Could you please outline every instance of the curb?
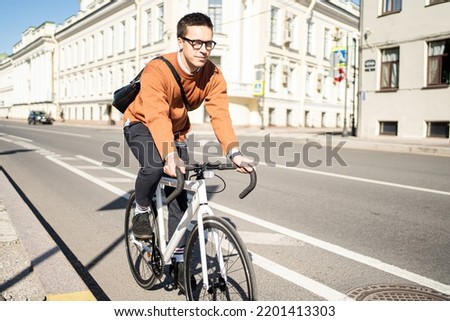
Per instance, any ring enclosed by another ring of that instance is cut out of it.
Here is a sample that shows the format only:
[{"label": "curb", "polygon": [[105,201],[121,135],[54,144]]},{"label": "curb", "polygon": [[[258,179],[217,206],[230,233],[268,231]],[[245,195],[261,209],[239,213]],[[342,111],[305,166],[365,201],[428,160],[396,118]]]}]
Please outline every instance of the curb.
[{"label": "curb", "polygon": [[53,239],[16,189],[13,182],[4,169],[0,165],[0,199],[1,203],[0,220],[0,245],[2,249],[0,253],[0,290],[3,300],[14,301],[42,301],[46,300],[61,301],[95,301],[96,299]]}]

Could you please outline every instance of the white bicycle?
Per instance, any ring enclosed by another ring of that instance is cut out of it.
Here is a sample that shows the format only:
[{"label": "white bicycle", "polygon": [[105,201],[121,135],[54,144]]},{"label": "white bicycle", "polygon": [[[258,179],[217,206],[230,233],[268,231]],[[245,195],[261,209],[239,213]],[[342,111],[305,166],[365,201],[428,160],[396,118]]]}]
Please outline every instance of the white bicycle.
[{"label": "white bicycle", "polygon": [[[131,231],[132,220],[136,203],[134,192],[130,196],[125,215],[125,230],[127,257],[132,274],[137,283],[144,289],[150,289],[154,286],[157,279],[161,279],[165,275],[164,267],[173,264],[171,257],[176,247],[188,231],[187,240],[184,253],[184,275],[185,293],[187,300],[224,301],[245,300],[257,300],[257,292],[255,275],[251,259],[244,243],[233,226],[224,219],[214,215],[208,204],[208,196],[205,179],[214,177],[214,170],[235,169],[234,165],[217,162],[209,163],[186,165],[186,172],[193,172],[189,180],[184,180],[184,176],[178,168],[177,178],[163,176],[156,191],[150,215],[150,222],[153,232],[150,239],[136,239]],[[172,238],[167,240],[164,212],[168,203],[179,195],[183,189],[192,192],[192,198]],[[250,184],[238,195],[242,199],[256,187],[256,170],[250,173]],[[164,194],[163,190],[164,186],[176,187],[174,192],[163,201]],[[173,286],[177,289],[176,271]]]}]

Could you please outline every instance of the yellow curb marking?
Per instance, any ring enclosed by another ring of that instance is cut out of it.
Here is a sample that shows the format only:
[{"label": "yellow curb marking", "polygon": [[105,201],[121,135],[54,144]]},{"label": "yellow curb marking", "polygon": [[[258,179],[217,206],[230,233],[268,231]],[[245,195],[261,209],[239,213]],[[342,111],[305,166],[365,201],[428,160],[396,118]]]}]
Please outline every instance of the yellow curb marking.
[{"label": "yellow curb marking", "polygon": [[90,291],[81,291],[79,292],[68,293],[60,294],[48,295],[47,297],[47,301],[96,301],[96,299]]}]

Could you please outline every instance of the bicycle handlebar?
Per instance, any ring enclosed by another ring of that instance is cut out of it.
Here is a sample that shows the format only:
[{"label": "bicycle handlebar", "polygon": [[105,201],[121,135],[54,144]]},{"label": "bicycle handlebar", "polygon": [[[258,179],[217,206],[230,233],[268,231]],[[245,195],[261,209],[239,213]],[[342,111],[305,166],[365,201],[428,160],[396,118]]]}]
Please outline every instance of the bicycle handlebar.
[{"label": "bicycle handlebar", "polygon": [[[203,172],[209,170],[230,170],[238,168],[236,165],[228,163],[223,163],[217,162],[219,163],[190,164],[185,166],[186,171],[195,171],[198,173]],[[184,188],[185,176],[181,171],[179,167],[176,167],[177,181],[177,185],[175,189],[166,199],[165,203],[168,204],[181,194]],[[239,194],[239,198],[242,199],[246,197],[256,186],[257,180],[257,176],[255,168],[250,172],[247,173],[250,175],[250,181],[248,186]]]}]

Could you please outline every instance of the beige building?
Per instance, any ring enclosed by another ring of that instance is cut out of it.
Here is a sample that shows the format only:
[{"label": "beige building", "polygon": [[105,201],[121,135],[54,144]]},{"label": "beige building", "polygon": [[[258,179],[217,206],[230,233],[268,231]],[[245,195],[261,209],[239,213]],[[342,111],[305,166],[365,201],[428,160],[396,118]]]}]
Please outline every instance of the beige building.
[{"label": "beige building", "polygon": [[[222,69],[227,81],[233,123],[237,125],[256,125],[326,127],[341,127],[353,112],[351,108],[355,103],[356,91],[354,62],[347,65],[347,82],[334,80],[335,72],[331,57],[334,47],[349,47],[349,62],[357,61],[355,54],[358,26],[359,7],[348,0],[280,0],[260,1],[238,0],[157,0],[114,1],[110,0],[80,0],[80,11],[58,26],[49,23],[27,30],[15,47],[11,56],[0,63],[0,100],[9,101],[0,110],[0,118],[7,113],[13,118],[25,118],[31,109],[47,110],[57,119],[62,111],[66,119],[120,121],[121,115],[111,105],[113,91],[129,82],[150,59],[163,53],[176,50],[176,23],[186,13],[196,11],[207,13],[212,19],[215,26],[214,40],[218,43],[212,54],[211,60]],[[208,119],[202,108],[190,114],[193,123],[200,123]],[[13,91],[13,99],[2,99]],[[12,86],[7,78],[12,76]]]},{"label": "beige building", "polygon": [[361,9],[361,56],[360,87],[361,91],[360,102],[361,106],[359,135],[363,137],[372,137],[382,135],[392,135],[404,138],[449,137],[450,105],[450,90],[449,86],[450,74],[450,2],[446,0],[375,0],[373,1],[363,1]]}]

